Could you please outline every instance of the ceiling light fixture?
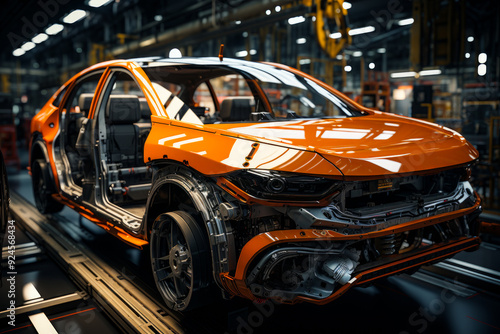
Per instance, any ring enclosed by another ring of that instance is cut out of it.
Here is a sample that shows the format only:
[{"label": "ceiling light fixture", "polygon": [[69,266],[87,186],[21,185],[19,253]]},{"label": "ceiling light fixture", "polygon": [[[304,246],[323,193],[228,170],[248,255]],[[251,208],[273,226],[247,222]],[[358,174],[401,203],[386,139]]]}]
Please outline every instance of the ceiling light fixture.
[{"label": "ceiling light fixture", "polygon": [[439,75],[443,72],[439,69],[432,69],[430,70],[423,70],[419,72],[419,76],[426,76],[435,75]]},{"label": "ceiling light fixture", "polygon": [[483,76],[486,75],[487,70],[487,66],[484,64],[480,64],[477,69],[477,73],[479,76]]},{"label": "ceiling light fixture", "polygon": [[246,57],[248,54],[249,53],[245,50],[241,50],[243,51],[239,51],[235,53],[235,56],[238,57]]},{"label": "ceiling light fixture", "polygon": [[97,8],[108,4],[113,0],[90,0],[88,4],[90,7]]},{"label": "ceiling light fixture", "polygon": [[180,50],[178,48],[174,48],[169,51],[169,58],[182,58],[182,54]]},{"label": "ceiling light fixture", "polygon": [[83,10],[79,9],[75,9],[77,10],[74,10],[64,17],[63,18],[63,22],[68,24],[72,24],[84,18],[87,14],[87,12]]},{"label": "ceiling light fixture", "polygon": [[39,44],[47,40],[48,39],[48,35],[44,33],[39,33],[39,34],[33,37],[32,40],[33,43]]},{"label": "ceiling light fixture", "polygon": [[401,72],[391,73],[390,76],[392,78],[408,78],[415,77],[416,73],[417,72],[412,71],[409,71],[405,72]]},{"label": "ceiling light fixture", "polygon": [[375,27],[373,26],[367,26],[365,27],[357,28],[349,30],[349,35],[352,36],[368,33],[375,31]]},{"label": "ceiling light fixture", "polygon": [[345,2],[347,1],[343,2],[342,7],[346,10],[348,10],[352,8],[352,4],[349,2]]},{"label": "ceiling light fixture", "polygon": [[478,62],[482,64],[486,63],[487,59],[487,54],[485,53],[480,53],[478,56]]},{"label": "ceiling light fixture", "polygon": [[12,53],[13,55],[17,57],[21,56],[25,54],[25,51],[23,49],[19,48],[17,49],[15,49]]},{"label": "ceiling light fixture", "polygon": [[27,51],[31,50],[32,49],[36,47],[35,43],[31,42],[28,42],[24,43],[21,47],[22,50]]},{"label": "ceiling light fixture", "polygon": [[332,33],[328,36],[333,39],[338,39],[342,37],[342,34],[339,32],[333,32],[335,33]]},{"label": "ceiling light fixture", "polygon": [[305,22],[305,20],[306,20],[304,16],[295,16],[297,17],[293,17],[288,19],[288,23],[291,25],[299,24],[300,23]]},{"label": "ceiling light fixture", "polygon": [[[399,72],[391,73],[390,76],[392,78],[410,78],[415,77],[417,76],[417,72],[412,71],[409,71],[405,72]],[[423,70],[419,72],[418,71],[418,76],[426,76],[439,75],[443,72],[439,69],[430,69],[428,70]]]},{"label": "ceiling light fixture", "polygon": [[64,26],[56,23],[48,27],[45,31],[46,34],[51,35],[55,35],[62,31],[64,28]]},{"label": "ceiling light fixture", "polygon": [[403,26],[410,25],[414,23],[414,19],[412,18],[409,18],[405,19],[398,21],[398,25],[400,26]]}]

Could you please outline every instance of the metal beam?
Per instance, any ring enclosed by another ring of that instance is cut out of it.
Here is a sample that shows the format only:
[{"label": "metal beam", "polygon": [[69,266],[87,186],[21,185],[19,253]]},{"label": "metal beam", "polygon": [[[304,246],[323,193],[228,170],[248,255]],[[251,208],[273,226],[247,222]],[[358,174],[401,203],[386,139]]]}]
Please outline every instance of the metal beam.
[{"label": "metal beam", "polygon": [[[273,15],[272,17],[265,17],[265,11],[270,8],[278,5],[282,6],[293,2],[290,0],[277,0],[266,3],[249,3],[238,7],[233,11],[220,13],[215,16],[202,18],[201,20],[184,24],[155,35],[151,35],[136,41],[133,41],[126,45],[113,48],[110,52],[114,57],[119,57],[123,55],[131,54],[141,49],[141,51],[156,48],[175,43],[181,43],[189,39],[190,41],[194,38],[213,38],[222,34],[227,34],[228,25],[237,20],[248,20],[253,18],[261,24],[263,19],[269,23],[287,18],[297,14],[297,10],[289,11],[282,11],[282,13]],[[237,30],[248,29],[251,27],[242,24],[238,26],[231,26],[231,32],[237,32]],[[304,12],[308,9],[302,5],[300,12]],[[216,26],[214,28],[214,22],[216,22]]]},{"label": "metal beam", "polygon": [[48,71],[40,69],[32,69],[16,67],[12,66],[14,67],[0,67],[0,74],[19,75],[23,75],[42,76],[46,76],[50,73]]}]

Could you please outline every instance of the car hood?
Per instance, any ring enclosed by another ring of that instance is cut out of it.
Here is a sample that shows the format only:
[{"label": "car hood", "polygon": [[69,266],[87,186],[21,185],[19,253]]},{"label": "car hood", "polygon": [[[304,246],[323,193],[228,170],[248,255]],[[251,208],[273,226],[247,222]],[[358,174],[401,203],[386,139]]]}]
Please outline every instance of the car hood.
[{"label": "car hood", "polygon": [[371,177],[380,175],[401,174],[443,168],[465,164],[475,160],[478,156],[478,152],[461,135],[454,131],[437,125],[416,119],[390,114],[377,112],[373,114],[361,117],[330,119],[300,120],[277,122],[271,122],[248,124],[224,124],[223,129],[238,136],[254,140],[263,139],[280,145],[313,151],[317,152],[334,165],[347,177]]}]

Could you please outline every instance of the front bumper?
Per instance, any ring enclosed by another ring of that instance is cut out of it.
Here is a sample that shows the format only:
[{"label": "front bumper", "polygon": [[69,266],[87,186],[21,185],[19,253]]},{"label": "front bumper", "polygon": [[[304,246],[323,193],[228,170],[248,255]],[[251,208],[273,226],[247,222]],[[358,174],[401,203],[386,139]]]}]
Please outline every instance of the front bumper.
[{"label": "front bumper", "polygon": [[[422,265],[441,260],[464,250],[475,250],[478,246],[481,240],[477,237],[478,225],[477,217],[481,211],[480,200],[476,193],[476,202],[470,207],[461,209],[391,226],[386,228],[365,233],[344,234],[330,229],[313,229],[279,230],[259,234],[250,240],[244,247],[240,255],[236,270],[233,275],[224,272],[220,276],[221,282],[225,289],[232,294],[253,300],[259,298],[272,298],[280,302],[291,304],[304,301],[319,304],[325,304],[337,298],[346,292],[351,287],[369,282],[382,277],[416,268]],[[297,289],[284,289],[276,286],[270,287],[260,283],[255,279],[271,262],[302,253],[302,255],[309,253],[317,260],[323,261],[330,256],[340,258],[342,263],[336,268],[344,268],[350,261],[356,261],[351,246],[361,241],[367,241],[431,227],[440,224],[446,224],[460,220],[467,225],[467,230],[464,235],[421,247],[405,253],[386,256],[376,261],[365,263],[350,271],[345,270],[340,274],[349,273],[343,276],[350,279],[346,282],[333,282],[330,286],[328,281],[320,277],[317,272],[313,274],[319,281],[323,280],[321,284],[315,284]],[[306,250],[312,244],[318,244],[313,250]],[[303,245],[303,251],[299,251]]]}]

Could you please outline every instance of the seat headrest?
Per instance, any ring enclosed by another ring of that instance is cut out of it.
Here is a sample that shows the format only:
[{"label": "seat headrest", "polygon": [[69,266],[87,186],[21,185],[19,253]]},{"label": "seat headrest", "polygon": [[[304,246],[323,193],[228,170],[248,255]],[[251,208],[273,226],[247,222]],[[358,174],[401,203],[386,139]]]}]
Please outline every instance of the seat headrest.
[{"label": "seat headrest", "polygon": [[92,100],[94,96],[94,94],[90,93],[84,93],[80,95],[78,99],[78,105],[80,109],[80,111],[85,113],[87,116],[90,109]]},{"label": "seat headrest", "polygon": [[250,115],[252,111],[251,107],[254,102],[254,98],[245,96],[237,97],[228,97],[223,100],[220,107],[220,116],[223,121],[242,121],[249,120]]},{"label": "seat headrest", "polygon": [[106,110],[106,118],[108,123],[113,124],[131,124],[139,121],[141,117],[141,111],[139,99],[136,95],[110,95],[107,105]]}]

